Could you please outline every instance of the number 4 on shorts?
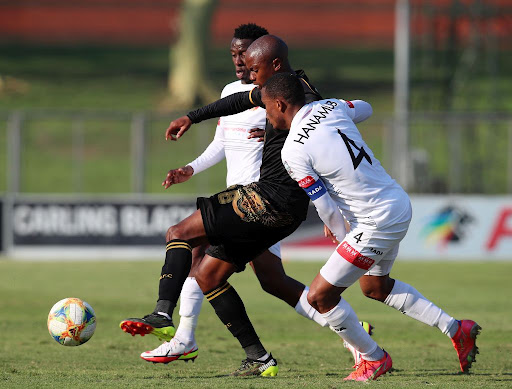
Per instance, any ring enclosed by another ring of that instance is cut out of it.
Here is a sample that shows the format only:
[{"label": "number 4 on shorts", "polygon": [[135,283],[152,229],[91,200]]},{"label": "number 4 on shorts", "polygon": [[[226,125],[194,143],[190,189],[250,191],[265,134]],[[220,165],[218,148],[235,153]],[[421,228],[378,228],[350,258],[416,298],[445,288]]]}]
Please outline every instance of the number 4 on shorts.
[{"label": "number 4 on shorts", "polygon": [[363,232],[360,233],[354,236],[354,240],[358,243],[360,243],[360,242],[362,239]]}]

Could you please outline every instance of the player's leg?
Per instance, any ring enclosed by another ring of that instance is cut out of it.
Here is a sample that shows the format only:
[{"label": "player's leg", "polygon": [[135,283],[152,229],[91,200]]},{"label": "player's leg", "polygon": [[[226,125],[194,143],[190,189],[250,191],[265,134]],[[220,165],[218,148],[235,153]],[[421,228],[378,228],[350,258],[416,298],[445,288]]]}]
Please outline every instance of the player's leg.
[{"label": "player's leg", "polygon": [[206,298],[210,303],[221,321],[238,341],[246,353],[247,359],[243,361],[241,367],[232,375],[252,375],[273,376],[277,374],[277,363],[265,349],[260,341],[252,324],[246,312],[244,304],[236,291],[227,281],[230,276],[239,269],[232,263],[208,255],[207,254],[201,263],[196,276],[199,285],[203,291]]},{"label": "player's leg", "polygon": [[[195,337],[195,331],[204,298],[204,296],[195,278],[195,273],[205,254],[206,245],[202,245],[192,249],[192,265],[191,270],[183,285],[180,296],[180,310],[179,308],[180,321],[174,337],[169,343],[168,347],[169,355],[181,357],[189,354],[191,349],[197,351],[198,349]],[[196,351],[195,356],[198,356]]]},{"label": "player's leg", "polygon": [[376,229],[367,229],[355,228],[346,235],[345,239],[332,254],[311,285],[308,300],[323,316],[336,333],[357,352],[361,354],[361,361],[355,366],[356,370],[345,379],[350,380],[368,380],[375,379],[389,370],[393,364],[389,355],[380,348],[358,322],[357,317],[350,305],[342,298],[341,293],[366,273],[370,267],[379,261],[376,254],[370,248],[376,244],[373,238]]},{"label": "player's leg", "polygon": [[380,262],[359,280],[361,289],[365,296],[382,302],[407,316],[426,324],[437,328],[451,339],[458,354],[461,370],[466,373],[473,363],[478,352],[476,345],[476,338],[481,328],[473,320],[456,320],[432,302],[426,298],[412,286],[389,276],[393,264],[398,252],[398,245],[393,249]]},{"label": "player's leg", "polygon": [[151,334],[165,340],[170,340],[174,335],[175,331],[172,319],[172,315],[184,283],[191,269],[192,257],[192,248],[202,244],[208,243],[200,211],[197,211],[176,225],[169,228],[166,235],[166,256],[159,281],[159,292],[157,304],[152,313],[141,318],[130,318],[121,322],[120,326],[124,331],[133,335],[138,334],[142,335]]},{"label": "player's leg", "polygon": [[290,277],[286,274],[281,261],[279,243],[267,250],[260,255],[250,263],[264,291],[282,300],[294,308],[296,312],[305,317],[316,322],[324,327],[328,325],[324,318],[307,302],[307,294],[310,289],[300,282]]}]

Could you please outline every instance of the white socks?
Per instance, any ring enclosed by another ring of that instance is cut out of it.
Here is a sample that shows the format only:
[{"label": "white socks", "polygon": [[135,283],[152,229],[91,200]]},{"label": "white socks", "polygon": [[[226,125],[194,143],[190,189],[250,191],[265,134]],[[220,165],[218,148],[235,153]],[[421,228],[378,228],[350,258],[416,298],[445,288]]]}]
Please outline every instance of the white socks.
[{"label": "white socks", "polygon": [[384,352],[363,328],[360,324],[356,315],[351,306],[341,297],[339,303],[331,310],[321,315],[328,323],[333,331],[362,354],[363,358],[370,361],[380,360],[384,356]]},{"label": "white socks", "polygon": [[295,307],[295,311],[301,315],[305,317],[318,323],[320,326],[325,327],[329,325],[319,312],[314,309],[309,303],[307,299],[307,295],[309,290],[309,286],[306,286],[303,291],[301,296]]},{"label": "white socks", "polygon": [[404,314],[421,322],[439,328],[445,334],[450,337],[454,336],[458,328],[458,322],[422,295],[413,287],[398,280],[395,280],[394,287],[383,303],[398,310]]},{"label": "white socks", "polygon": [[[195,329],[197,325],[199,314],[203,303],[204,295],[197,283],[194,277],[187,277],[182,288],[180,299],[180,306],[179,313],[181,317],[175,336],[178,339],[187,346],[191,346],[195,341]],[[316,322],[324,328],[329,325],[319,312],[314,309],[307,301],[307,296],[309,289],[306,286],[295,308],[296,312],[305,317]]]},{"label": "white socks", "polygon": [[194,277],[187,277],[183,285],[180,298],[180,308],[179,313],[181,317],[178,328],[175,335],[176,338],[187,346],[192,346],[195,342],[195,329],[197,325],[199,314],[203,303],[204,295],[197,282]]}]

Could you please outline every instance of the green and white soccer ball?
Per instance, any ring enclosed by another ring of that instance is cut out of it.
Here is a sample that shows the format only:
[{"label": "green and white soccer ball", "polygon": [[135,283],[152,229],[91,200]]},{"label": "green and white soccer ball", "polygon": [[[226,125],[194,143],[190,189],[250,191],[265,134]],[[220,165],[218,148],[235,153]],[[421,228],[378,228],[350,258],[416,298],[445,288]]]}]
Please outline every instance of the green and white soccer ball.
[{"label": "green and white soccer ball", "polygon": [[96,327],[96,317],[93,309],[88,303],[77,298],[66,298],[57,302],[51,309],[48,316],[47,326],[51,336],[60,344],[66,346],[78,346],[88,341],[92,336]]}]

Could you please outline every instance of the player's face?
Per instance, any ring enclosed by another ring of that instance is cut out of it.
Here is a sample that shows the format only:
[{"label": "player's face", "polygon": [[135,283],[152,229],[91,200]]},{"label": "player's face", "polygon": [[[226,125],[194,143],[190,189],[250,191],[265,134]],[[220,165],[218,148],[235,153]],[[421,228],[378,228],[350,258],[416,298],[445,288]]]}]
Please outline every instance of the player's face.
[{"label": "player's face", "polygon": [[231,42],[230,49],[232,60],[234,64],[236,77],[240,80],[245,84],[250,83],[250,73],[245,63],[245,54],[247,49],[253,41],[250,39],[245,39],[233,38]]},{"label": "player's face", "polygon": [[262,91],[262,101],[265,105],[267,119],[274,128],[283,130],[287,127],[285,122],[284,115],[278,101],[267,96],[264,88]]},{"label": "player's face", "polygon": [[259,87],[261,87],[274,73],[275,75],[275,70],[272,62],[265,58],[260,55],[253,55],[249,54],[246,58],[246,66],[250,72],[250,78],[253,83]]}]

